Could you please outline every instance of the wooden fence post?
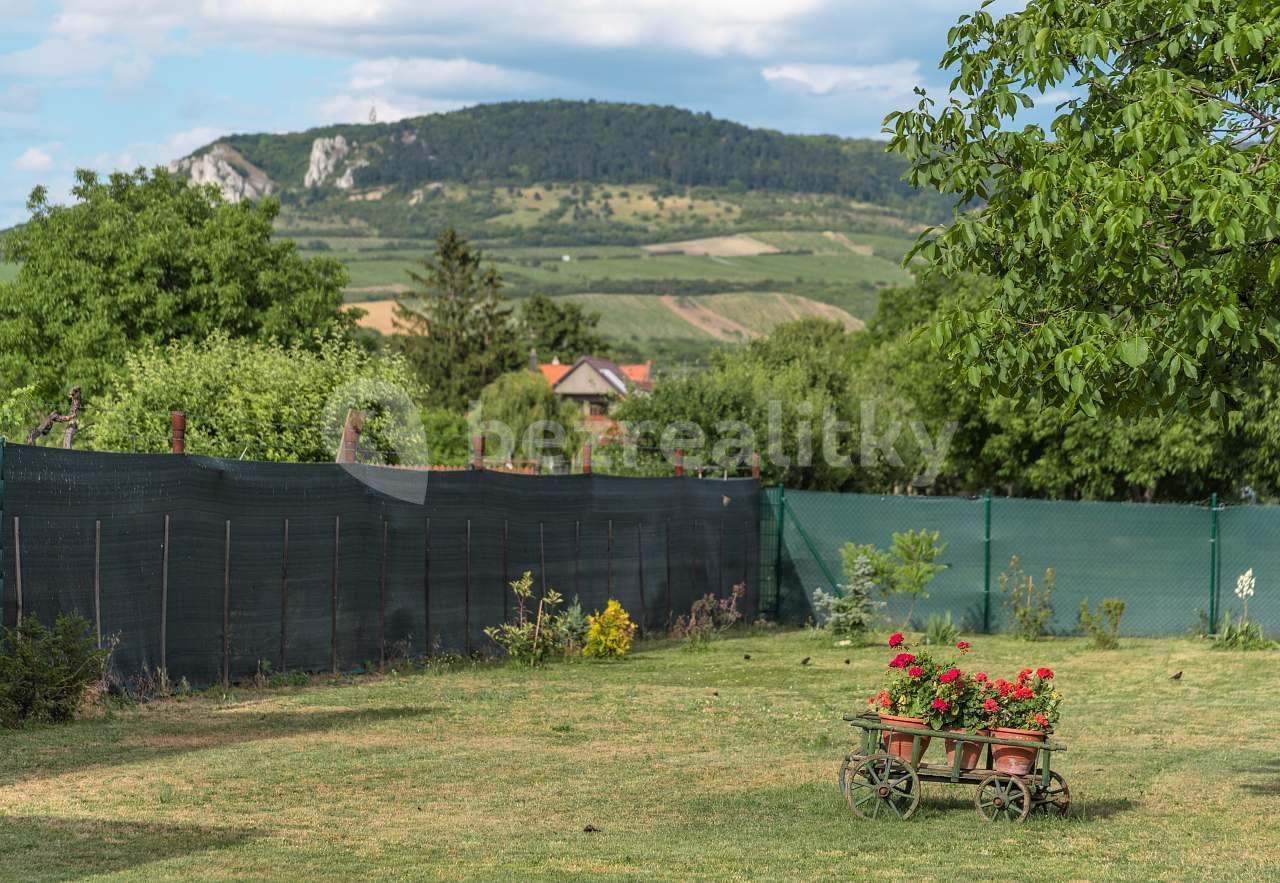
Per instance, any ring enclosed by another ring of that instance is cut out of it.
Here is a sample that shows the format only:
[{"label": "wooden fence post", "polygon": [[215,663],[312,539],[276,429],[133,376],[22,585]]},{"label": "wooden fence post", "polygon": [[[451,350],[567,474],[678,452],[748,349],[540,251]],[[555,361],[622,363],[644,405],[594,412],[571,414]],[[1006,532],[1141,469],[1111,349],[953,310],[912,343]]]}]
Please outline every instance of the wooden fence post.
[{"label": "wooden fence post", "polygon": [[431,516],[426,516],[425,521],[425,547],[424,570],[424,655],[430,657],[432,648],[431,636],[430,603],[430,568],[432,548],[432,535]]},{"label": "wooden fence post", "polygon": [[23,589],[22,566],[22,551],[20,527],[20,516],[14,516],[14,545],[15,567],[16,615],[16,625],[21,626],[23,614]]},{"label": "wooden fence post", "polygon": [[384,508],[382,515],[382,544],[381,548],[379,610],[377,634],[379,653],[379,669],[385,668],[386,660],[385,634],[388,593],[389,522],[389,520]]},{"label": "wooden fence post", "polygon": [[337,674],[337,625],[339,590],[341,519],[341,515],[335,515],[334,541],[332,563],[331,588],[331,627],[330,642],[331,646],[330,661],[331,674]]},{"label": "wooden fence post", "polygon": [[480,471],[484,469],[485,440],[483,435],[479,435],[472,438],[472,453],[471,470]]},{"label": "wooden fence post", "polygon": [[684,475],[684,450],[680,448],[675,449],[674,472],[675,476],[680,477]]},{"label": "wooden fence post", "polygon": [[589,439],[584,445],[583,449],[582,468],[582,474],[589,475],[592,471],[592,445]]}]

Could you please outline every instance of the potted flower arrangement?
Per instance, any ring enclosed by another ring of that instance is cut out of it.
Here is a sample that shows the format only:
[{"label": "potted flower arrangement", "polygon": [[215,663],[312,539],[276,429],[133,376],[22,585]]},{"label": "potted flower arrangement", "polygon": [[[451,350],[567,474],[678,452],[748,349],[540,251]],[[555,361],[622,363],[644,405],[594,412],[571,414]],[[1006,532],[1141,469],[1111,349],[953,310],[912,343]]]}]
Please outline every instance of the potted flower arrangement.
[{"label": "potted flower arrangement", "polygon": [[[949,662],[940,662],[934,659],[926,648],[912,653],[902,634],[896,633],[889,638],[889,647],[900,651],[889,661],[888,684],[871,698],[871,703],[884,723],[938,730],[957,726],[962,712],[962,699],[966,686],[962,673]],[[909,735],[888,732],[885,750],[894,755],[910,761],[913,738]],[[922,737],[922,750],[928,747],[930,737]]]},{"label": "potted flower arrangement", "polygon": [[[992,735],[998,738],[1032,741],[1044,741],[1058,719],[1058,708],[1061,696],[1052,683],[1054,673],[1050,668],[1042,667],[1034,670],[1027,668],[1020,671],[1013,683],[999,678],[994,683],[994,688],[982,704],[987,713]],[[992,748],[994,767],[999,772],[1024,776],[1034,768],[1038,748],[1029,746],[995,744]]]}]

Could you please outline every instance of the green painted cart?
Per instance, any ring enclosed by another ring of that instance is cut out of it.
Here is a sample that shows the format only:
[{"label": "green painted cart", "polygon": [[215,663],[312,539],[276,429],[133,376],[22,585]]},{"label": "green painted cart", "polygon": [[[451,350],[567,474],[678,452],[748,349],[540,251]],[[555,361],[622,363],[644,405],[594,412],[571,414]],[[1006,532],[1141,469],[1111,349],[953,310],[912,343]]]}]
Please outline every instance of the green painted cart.
[{"label": "green painted cart", "polygon": [[[1066,779],[1051,767],[1053,753],[1065,750],[1065,746],[1055,742],[1008,739],[887,724],[874,714],[844,715],[844,720],[861,730],[858,753],[846,756],[838,769],[838,784],[851,811],[859,818],[910,818],[919,806],[922,782],[976,785],[974,801],[978,815],[986,821],[1022,821],[1033,812],[1065,815],[1071,799]],[[992,746],[1002,744],[1036,748],[1037,766],[1024,776],[994,770]],[[922,763],[922,756],[930,738],[955,740],[952,764]],[[886,732],[912,737],[911,761],[886,751]],[[964,742],[985,745],[978,767],[967,771],[961,768]]]}]

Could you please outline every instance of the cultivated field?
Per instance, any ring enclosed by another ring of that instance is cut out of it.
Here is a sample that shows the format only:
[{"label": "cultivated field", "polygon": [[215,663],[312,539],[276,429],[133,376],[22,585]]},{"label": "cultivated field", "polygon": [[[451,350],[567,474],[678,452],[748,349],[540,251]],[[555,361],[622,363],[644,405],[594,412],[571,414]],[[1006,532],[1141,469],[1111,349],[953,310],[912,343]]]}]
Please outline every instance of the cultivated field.
[{"label": "cultivated field", "polygon": [[534,672],[485,665],[337,681],[305,688],[219,691],[91,717],[66,727],[9,732],[0,746],[0,878],[399,879],[959,879],[1275,879],[1280,873],[1280,841],[1273,828],[1280,773],[1274,738],[1280,652],[1222,654],[1189,639],[1127,640],[1119,651],[1093,652],[1079,638],[1027,643],[1006,638],[978,638],[967,662],[1004,675],[1027,663],[1051,665],[1066,696],[1059,736],[1071,748],[1061,759],[1074,798],[1070,817],[995,828],[976,819],[969,789],[926,785],[921,811],[907,823],[852,819],[835,789],[835,767],[852,742],[840,713],[860,708],[884,668],[886,648],[836,648],[801,631],[726,639],[704,654],[648,644],[622,664],[564,664]]}]

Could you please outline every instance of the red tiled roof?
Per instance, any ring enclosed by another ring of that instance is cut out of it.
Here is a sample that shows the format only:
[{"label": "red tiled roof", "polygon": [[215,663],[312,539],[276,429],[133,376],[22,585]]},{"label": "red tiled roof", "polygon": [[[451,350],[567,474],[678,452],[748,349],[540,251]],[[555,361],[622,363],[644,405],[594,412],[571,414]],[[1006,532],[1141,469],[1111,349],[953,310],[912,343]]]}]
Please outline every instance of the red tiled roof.
[{"label": "red tiled roof", "polygon": [[541,373],[553,387],[566,375],[573,366],[572,365],[557,363],[541,364],[538,366]]},{"label": "red tiled roof", "polygon": [[602,358],[587,356],[572,364],[555,363],[539,364],[539,370],[549,383],[554,387],[579,364],[586,362],[602,373],[608,371],[623,378],[641,390],[652,390],[651,361],[640,364],[619,365]]}]

